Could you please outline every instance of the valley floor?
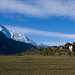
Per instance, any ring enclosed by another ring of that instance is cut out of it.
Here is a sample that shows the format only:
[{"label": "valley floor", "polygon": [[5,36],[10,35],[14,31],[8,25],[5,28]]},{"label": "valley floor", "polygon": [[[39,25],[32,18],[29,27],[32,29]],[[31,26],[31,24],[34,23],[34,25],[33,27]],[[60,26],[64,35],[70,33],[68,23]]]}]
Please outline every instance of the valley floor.
[{"label": "valley floor", "polygon": [[0,56],[0,75],[75,75],[75,57],[63,56],[30,56],[26,55],[24,56]]}]

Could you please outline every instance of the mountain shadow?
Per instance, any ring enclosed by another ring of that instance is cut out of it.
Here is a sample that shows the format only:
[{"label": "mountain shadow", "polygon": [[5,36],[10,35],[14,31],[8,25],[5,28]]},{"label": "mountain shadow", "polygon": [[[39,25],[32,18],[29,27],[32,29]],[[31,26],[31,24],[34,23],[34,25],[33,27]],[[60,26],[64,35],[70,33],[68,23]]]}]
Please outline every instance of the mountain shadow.
[{"label": "mountain shadow", "polygon": [[38,48],[34,46],[35,45],[25,43],[23,42],[16,41],[12,39],[7,38],[0,30],[0,54],[4,54],[7,55],[21,53],[27,51],[27,49],[33,48],[36,49]]}]

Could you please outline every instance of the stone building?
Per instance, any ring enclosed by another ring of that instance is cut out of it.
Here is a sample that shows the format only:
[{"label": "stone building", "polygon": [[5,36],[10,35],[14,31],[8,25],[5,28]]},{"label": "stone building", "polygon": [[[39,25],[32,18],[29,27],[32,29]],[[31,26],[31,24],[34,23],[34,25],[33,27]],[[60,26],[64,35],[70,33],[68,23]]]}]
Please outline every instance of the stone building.
[{"label": "stone building", "polygon": [[75,51],[75,42],[73,42],[72,45],[69,46],[69,50],[72,52],[73,51]]},{"label": "stone building", "polygon": [[58,46],[60,47],[57,49],[62,50],[64,49],[63,44],[62,46]]},{"label": "stone building", "polygon": [[57,46],[51,46],[51,49],[57,49]]}]

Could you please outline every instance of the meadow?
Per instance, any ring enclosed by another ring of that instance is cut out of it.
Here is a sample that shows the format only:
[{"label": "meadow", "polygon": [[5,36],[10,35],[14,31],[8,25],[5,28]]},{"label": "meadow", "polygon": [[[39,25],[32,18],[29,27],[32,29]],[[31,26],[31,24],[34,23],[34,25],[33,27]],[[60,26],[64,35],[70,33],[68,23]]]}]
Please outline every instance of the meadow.
[{"label": "meadow", "polygon": [[75,57],[71,56],[72,57],[68,56],[41,56],[29,55],[26,55],[22,56],[0,56],[0,75],[75,75]]}]

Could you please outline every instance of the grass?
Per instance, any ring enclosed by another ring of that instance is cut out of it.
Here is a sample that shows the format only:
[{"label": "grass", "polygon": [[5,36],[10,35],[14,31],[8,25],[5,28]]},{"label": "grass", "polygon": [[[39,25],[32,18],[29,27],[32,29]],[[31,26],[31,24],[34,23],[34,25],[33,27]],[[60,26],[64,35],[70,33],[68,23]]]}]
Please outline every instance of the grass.
[{"label": "grass", "polygon": [[63,56],[30,56],[26,55],[24,56],[0,56],[0,75],[75,75],[75,57]]}]

